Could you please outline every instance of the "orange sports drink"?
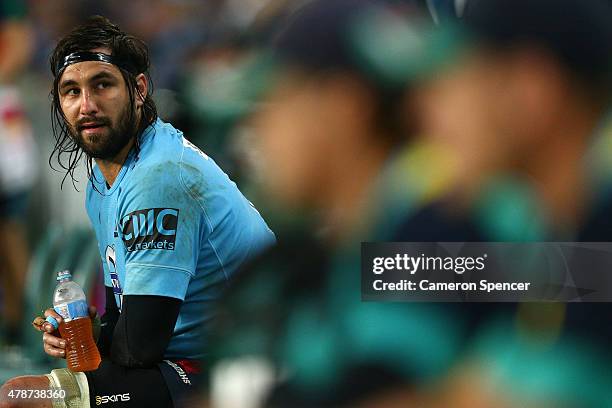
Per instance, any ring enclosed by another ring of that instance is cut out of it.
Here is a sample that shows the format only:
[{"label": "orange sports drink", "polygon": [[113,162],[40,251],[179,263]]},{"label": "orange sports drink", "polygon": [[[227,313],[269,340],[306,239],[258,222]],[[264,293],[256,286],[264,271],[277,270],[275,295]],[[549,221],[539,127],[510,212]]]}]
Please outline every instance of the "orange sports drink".
[{"label": "orange sports drink", "polygon": [[93,337],[92,322],[89,316],[87,303],[85,295],[81,287],[73,281],[69,271],[60,271],[57,276],[58,284],[55,291],[53,303],[55,311],[62,316],[63,321],[59,326],[60,335],[66,342],[66,355],[67,367],[74,372],[91,371],[97,369],[101,361],[100,354]]}]

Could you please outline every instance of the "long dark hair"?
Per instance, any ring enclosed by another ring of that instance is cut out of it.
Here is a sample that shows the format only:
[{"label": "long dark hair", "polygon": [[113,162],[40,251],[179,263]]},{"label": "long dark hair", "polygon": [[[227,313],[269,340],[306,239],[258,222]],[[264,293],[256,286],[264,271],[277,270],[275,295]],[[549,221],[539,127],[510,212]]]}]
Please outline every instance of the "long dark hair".
[{"label": "long dark hair", "polygon": [[[84,52],[99,48],[106,48],[110,50],[112,56],[118,60],[126,62],[126,66],[118,66],[127,87],[129,98],[128,120],[133,124],[136,119],[136,113],[134,99],[136,94],[144,100],[140,120],[136,129],[136,149],[139,149],[139,135],[157,119],[157,109],[152,98],[153,86],[149,72],[150,66],[148,47],[143,41],[120,30],[120,28],[102,16],[92,16],[82,25],[74,29],[59,41],[50,58],[50,66],[54,79],[53,87],[50,94],[52,102],[51,111],[52,130],[55,140],[55,145],[49,159],[50,166],[54,169],[53,162],[54,157],[61,168],[66,172],[61,186],[69,175],[76,189],[76,181],[74,173],[79,161],[85,156],[88,178],[92,173],[92,159],[77,144],[71,133],[70,126],[61,108],[59,98],[58,87],[62,72],[58,65],[68,55],[74,52]],[[136,76],[143,73],[149,83],[149,91],[145,97],[140,92],[137,86]]]}]

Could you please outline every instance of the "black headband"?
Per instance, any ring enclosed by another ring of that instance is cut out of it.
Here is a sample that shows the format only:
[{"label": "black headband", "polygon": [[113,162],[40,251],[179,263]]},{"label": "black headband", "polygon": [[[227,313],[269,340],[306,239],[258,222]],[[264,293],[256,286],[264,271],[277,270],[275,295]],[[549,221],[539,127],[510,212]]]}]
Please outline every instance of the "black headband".
[{"label": "black headband", "polygon": [[86,61],[96,61],[109,63],[135,74],[137,73],[133,65],[126,62],[111,55],[99,52],[73,52],[65,57],[63,61],[56,66],[56,76],[59,76],[65,68],[73,64]]}]

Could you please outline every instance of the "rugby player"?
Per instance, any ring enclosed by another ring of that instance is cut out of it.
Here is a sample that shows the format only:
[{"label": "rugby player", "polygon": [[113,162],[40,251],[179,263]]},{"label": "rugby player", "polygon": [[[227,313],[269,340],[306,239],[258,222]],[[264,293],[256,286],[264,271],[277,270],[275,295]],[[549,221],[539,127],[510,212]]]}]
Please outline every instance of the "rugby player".
[{"label": "rugby player", "polygon": [[[0,407],[84,407],[121,402],[124,407],[177,407],[193,385],[203,356],[204,329],[212,317],[212,306],[236,269],[251,256],[274,242],[274,235],[256,210],[214,161],[183,137],[181,132],[159,119],[151,94],[148,49],[142,41],[124,32],[104,17],[95,16],[60,40],[50,59],[54,81],[52,93],[53,123],[57,157],[71,176],[79,158],[85,155],[90,173],[86,196],[86,208],[96,233],[103,265],[106,290],[106,310],[97,344],[103,358],[98,370],[82,373],[59,368],[48,375],[18,377],[8,381],[0,391]],[[65,342],[50,323],[44,323],[43,348],[50,357],[65,357]],[[45,390],[65,390],[65,399],[21,399],[8,397],[12,389]],[[52,308],[44,312],[61,324],[63,320]],[[70,156],[67,165],[61,162],[62,155]]]}]

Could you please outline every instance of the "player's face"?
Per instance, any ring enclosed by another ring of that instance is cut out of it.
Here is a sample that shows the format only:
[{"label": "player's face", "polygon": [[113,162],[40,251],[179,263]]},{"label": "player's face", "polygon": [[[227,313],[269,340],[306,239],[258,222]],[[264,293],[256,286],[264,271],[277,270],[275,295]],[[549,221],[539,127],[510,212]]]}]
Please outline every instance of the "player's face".
[{"label": "player's face", "polygon": [[513,122],[520,121],[517,117],[512,118],[513,111],[508,90],[506,68],[480,56],[470,56],[439,76],[424,87],[420,104],[423,111],[424,133],[453,152],[461,166],[466,167],[468,172],[486,170],[507,162],[514,153],[516,140]]},{"label": "player's face", "polygon": [[309,205],[321,191],[326,175],[326,162],[334,157],[333,146],[335,142],[333,125],[327,116],[333,115],[333,111],[315,84],[309,82],[297,76],[285,75],[268,97],[264,106],[257,114],[254,121],[256,129],[255,147],[262,160],[261,166],[263,182],[267,191],[286,205],[293,206]]},{"label": "player's face", "polygon": [[63,73],[58,84],[58,91],[61,108],[66,118],[72,134],[77,144],[90,157],[102,159],[112,159],[127,145],[134,135],[135,124],[129,121],[131,105],[125,81],[117,67],[111,64],[97,61],[85,61],[68,66]]}]

